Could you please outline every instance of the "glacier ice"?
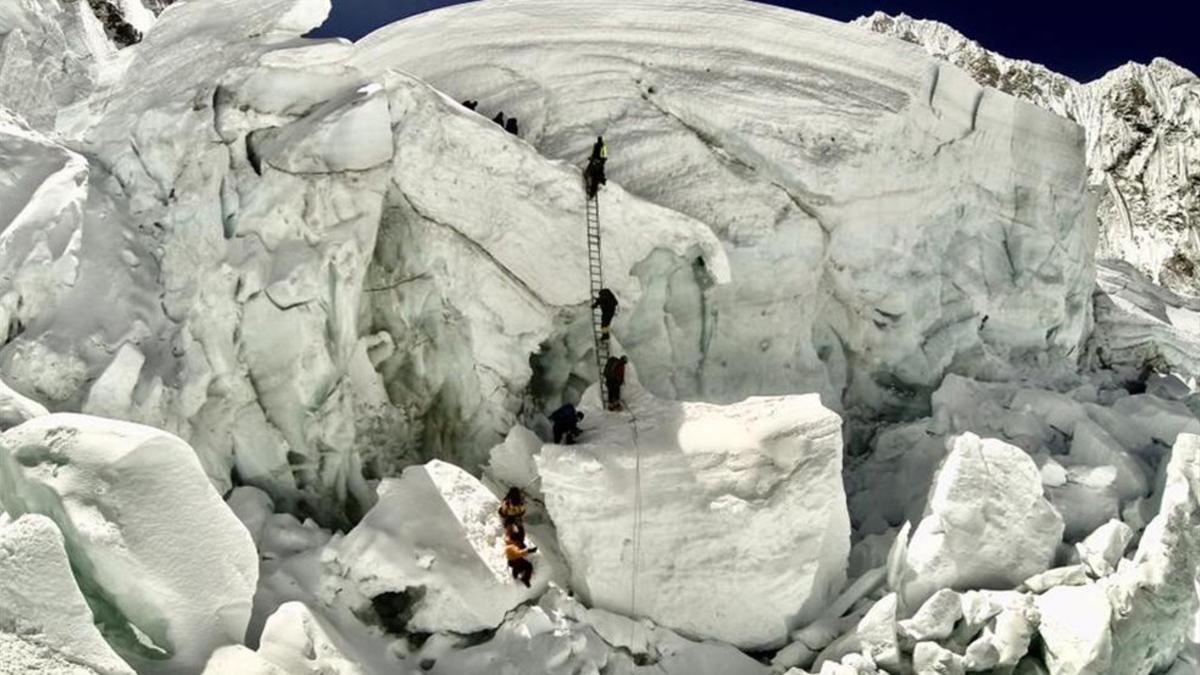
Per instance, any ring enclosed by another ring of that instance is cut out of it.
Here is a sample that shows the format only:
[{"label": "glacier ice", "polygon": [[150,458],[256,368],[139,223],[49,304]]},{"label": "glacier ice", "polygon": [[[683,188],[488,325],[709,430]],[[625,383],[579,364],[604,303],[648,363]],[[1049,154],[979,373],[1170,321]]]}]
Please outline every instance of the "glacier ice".
[{"label": "glacier ice", "polygon": [[912,606],[923,602],[938,589],[1006,588],[1049,568],[1064,529],[1061,516],[1044,497],[1040,477],[1033,461],[1022,450],[998,441],[965,434],[949,441],[950,451],[939,471],[927,505],[928,514],[918,525],[908,546],[903,577],[904,601]]},{"label": "glacier ice", "polygon": [[[324,599],[369,616],[378,597],[403,597],[403,624],[411,631],[429,633],[443,631],[467,634],[494,629],[502,623],[508,611],[545,591],[553,569],[539,556],[531,590],[512,580],[503,555],[504,537],[497,513],[500,501],[471,475],[459,467],[436,460],[425,465],[409,467],[399,479],[385,479],[379,486],[379,501],[355,528],[329,549],[322,562],[326,565]],[[531,531],[529,544],[546,547]]]},{"label": "glacier ice", "polygon": [[633,414],[605,415],[596,407],[583,407],[587,419],[595,417],[576,446],[545,445],[536,458],[542,493],[572,573],[572,586],[593,606],[646,617],[686,635],[719,639],[746,649],[782,647],[790,630],[817,617],[824,604],[832,600],[844,582],[849,546],[849,528],[841,476],[842,450],[840,417],[823,406],[817,396],[755,398],[727,406],[659,400],[629,379],[622,397]]},{"label": "glacier ice", "polygon": [[215,647],[243,641],[258,575],[256,550],[249,535],[205,478],[194,451],[177,437],[151,427],[61,412],[31,420],[0,435],[0,504],[10,515],[41,514],[51,518],[62,532],[72,569],[110,643],[141,673],[198,671]]},{"label": "glacier ice", "polygon": [[[6,634],[5,640],[23,641],[55,657],[102,675],[133,675],[133,669],[115,653],[94,625],[92,612],[75,583],[61,533],[53,521],[42,515],[28,514],[9,522],[0,514],[0,633]],[[0,647],[4,672],[38,671],[35,664],[24,662]],[[54,672],[48,664],[45,672]]]}]

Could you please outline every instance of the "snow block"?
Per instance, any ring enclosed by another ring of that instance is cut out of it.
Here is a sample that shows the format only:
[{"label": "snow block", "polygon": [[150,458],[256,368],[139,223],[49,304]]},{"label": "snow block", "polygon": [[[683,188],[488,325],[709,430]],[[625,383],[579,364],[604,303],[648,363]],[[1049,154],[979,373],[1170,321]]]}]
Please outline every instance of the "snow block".
[{"label": "snow block", "polygon": [[1022,450],[994,439],[982,439],[969,433],[948,440],[950,452],[942,466],[930,495],[926,517],[920,522],[906,551],[903,589],[906,606],[915,608],[940,589],[1013,588],[1026,579],[1049,568],[1063,533],[1063,520],[1043,495],[1041,477],[1033,460]]},{"label": "snow block", "polygon": [[71,565],[111,644],[141,673],[200,671],[215,648],[243,641],[258,576],[258,558],[251,537],[209,483],[192,448],[175,436],[149,427],[74,414],[55,414],[34,419],[0,436],[0,502],[10,514],[41,513],[53,519],[62,532]]},{"label": "snow block", "polygon": [[1133,673],[1129,671],[1110,669],[1112,654],[1112,633],[1110,627],[1111,605],[1103,587],[1097,583],[1084,586],[1061,586],[1054,588],[1037,598],[1036,605],[1041,617],[1039,632],[1045,647],[1045,660],[1052,675],[1098,675],[1102,673]]},{"label": "snow block", "polygon": [[[92,612],[76,585],[70,566],[61,533],[50,518],[31,513],[5,525],[0,513],[0,633],[7,633],[71,662],[89,668],[102,675],[133,675],[134,670],[116,654],[97,630]],[[0,672],[21,672],[3,648],[0,654],[6,657],[0,664]]]},{"label": "snow block", "polygon": [[670,402],[654,398],[627,383],[625,399],[633,415],[588,411],[581,443],[574,446],[545,445],[537,459],[546,504],[574,576],[572,587],[597,607],[644,617],[688,635],[715,638],[746,649],[765,649],[786,644],[789,631],[816,617],[842,587],[849,553],[849,524],[842,477],[841,419],[823,406],[817,395],[757,398],[726,406]]},{"label": "snow block", "polygon": [[[505,559],[503,530],[497,511],[500,501],[479,481],[459,467],[438,460],[407,468],[399,479],[383,479],[378,489],[379,500],[358,525],[340,541],[330,545],[325,557],[324,592],[328,602],[348,603],[357,613],[370,612],[372,600],[386,594],[396,594],[409,607],[407,626],[410,631],[471,633],[498,627],[510,609],[544,591],[548,583],[548,567],[537,553],[530,558],[535,568],[531,590],[512,579]],[[539,543],[531,537],[527,543],[535,547]]]}]

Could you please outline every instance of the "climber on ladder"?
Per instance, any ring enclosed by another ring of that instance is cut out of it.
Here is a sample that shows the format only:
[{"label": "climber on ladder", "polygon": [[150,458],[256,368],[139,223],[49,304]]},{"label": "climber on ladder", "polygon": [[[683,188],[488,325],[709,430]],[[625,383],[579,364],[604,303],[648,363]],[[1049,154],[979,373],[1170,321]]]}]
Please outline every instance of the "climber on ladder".
[{"label": "climber on ladder", "polygon": [[600,308],[601,314],[601,324],[600,322],[601,334],[600,339],[606,341],[610,339],[610,331],[612,321],[618,309],[619,303],[614,293],[609,288],[602,288],[597,294],[592,305],[592,309]]},{"label": "climber on ladder", "polygon": [[601,135],[594,144],[585,175],[585,183],[589,200],[595,199],[601,186],[606,185],[605,165],[608,155],[608,148]]},{"label": "climber on ladder", "polygon": [[610,356],[603,370],[608,397],[607,406],[608,411],[620,411],[624,408],[619,395],[624,382],[626,365],[629,357],[625,356],[618,357]]}]

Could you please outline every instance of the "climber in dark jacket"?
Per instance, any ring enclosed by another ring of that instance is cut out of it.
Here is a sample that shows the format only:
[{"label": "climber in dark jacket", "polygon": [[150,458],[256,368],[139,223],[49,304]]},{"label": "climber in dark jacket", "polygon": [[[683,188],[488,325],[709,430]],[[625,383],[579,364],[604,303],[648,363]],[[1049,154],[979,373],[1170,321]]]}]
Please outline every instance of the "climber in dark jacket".
[{"label": "climber in dark jacket", "polygon": [[509,117],[505,123],[505,127],[506,131],[514,135],[519,136],[519,125],[517,117]]},{"label": "climber in dark jacket", "polygon": [[526,504],[520,488],[516,487],[512,487],[507,493],[498,510],[498,512],[506,528],[512,524],[521,525],[526,512]]},{"label": "climber in dark jacket", "polygon": [[619,303],[615,295],[610,289],[602,288],[598,293],[592,304],[593,309],[598,307],[601,311],[601,340],[609,340],[611,323],[618,309]]},{"label": "climber in dark jacket", "polygon": [[583,419],[584,414],[576,410],[572,404],[565,404],[548,416],[553,424],[553,442],[572,445],[582,432],[577,423]]},{"label": "climber in dark jacket", "polygon": [[622,409],[620,390],[624,383],[625,373],[625,367],[628,361],[627,355],[619,357],[610,357],[605,365],[604,374],[608,396],[607,407],[609,411],[617,411]]},{"label": "climber in dark jacket", "polygon": [[608,149],[602,137],[598,137],[591,154],[585,174],[585,181],[589,199],[595,198],[601,186],[606,184],[605,164],[608,156]]},{"label": "climber in dark jacket", "polygon": [[503,128],[506,124],[506,120],[505,116],[503,112],[499,112],[492,120],[493,122],[497,124]]}]

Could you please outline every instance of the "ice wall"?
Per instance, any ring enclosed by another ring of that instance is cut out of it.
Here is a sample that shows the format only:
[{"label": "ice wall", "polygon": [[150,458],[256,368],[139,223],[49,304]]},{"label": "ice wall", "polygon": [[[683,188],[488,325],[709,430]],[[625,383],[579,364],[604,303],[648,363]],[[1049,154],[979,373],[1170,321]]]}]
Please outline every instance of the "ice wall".
[{"label": "ice wall", "polygon": [[928,392],[946,370],[1008,376],[1012,363],[1076,354],[1089,323],[1094,231],[1085,185],[1083,133],[1076,125],[976,83],[955,67],[939,64],[908,46],[833,21],[750,3],[708,0],[680,5],[637,0],[586,7],[563,0],[468,3],[380,29],[357,45],[353,63],[371,73],[399,65],[458,99],[478,99],[481,113],[517,115],[528,139],[545,155],[579,163],[596,134],[604,133],[610,145],[609,177],[628,191],[702,220],[720,237],[730,257],[734,283],[707,289],[679,274],[646,283],[670,319],[659,326],[630,313],[616,326],[653,392],[666,396],[730,402],[751,394],[821,390],[871,413],[925,406]]},{"label": "ice wall", "polygon": [[[1004,378],[1019,364],[1073,354],[1089,321],[1090,247],[1078,129],[974,83],[957,70],[838,24],[750,4],[709,1],[687,5],[689,32],[678,33],[677,7],[630,0],[602,11],[537,0],[536,16],[507,1],[461,8],[394,27],[357,46],[296,38],[325,19],[323,0],[218,1],[175,5],[135,44],[120,51],[120,77],[97,78],[95,93],[73,105],[56,138],[34,138],[13,117],[0,128],[0,142],[23,144],[13,189],[24,227],[8,226],[16,278],[0,297],[12,328],[0,353],[0,367],[12,388],[59,412],[80,410],[157,425],[188,440],[220,492],[239,482],[263,486],[281,507],[345,524],[364,513],[375,497],[360,478],[395,474],[404,465],[442,456],[472,467],[535,403],[583,389],[593,377],[580,164],[595,132],[607,132],[614,152],[602,205],[606,282],[623,300],[615,331],[653,392],[722,403],[750,395],[820,391],[830,404],[867,418],[924,409],[928,393],[946,370]],[[398,66],[455,95],[522,117],[523,137],[513,137]],[[624,34],[613,21],[644,25],[637,35]],[[579,39],[581,29],[622,43]],[[509,46],[513,35],[541,56]]]}]

